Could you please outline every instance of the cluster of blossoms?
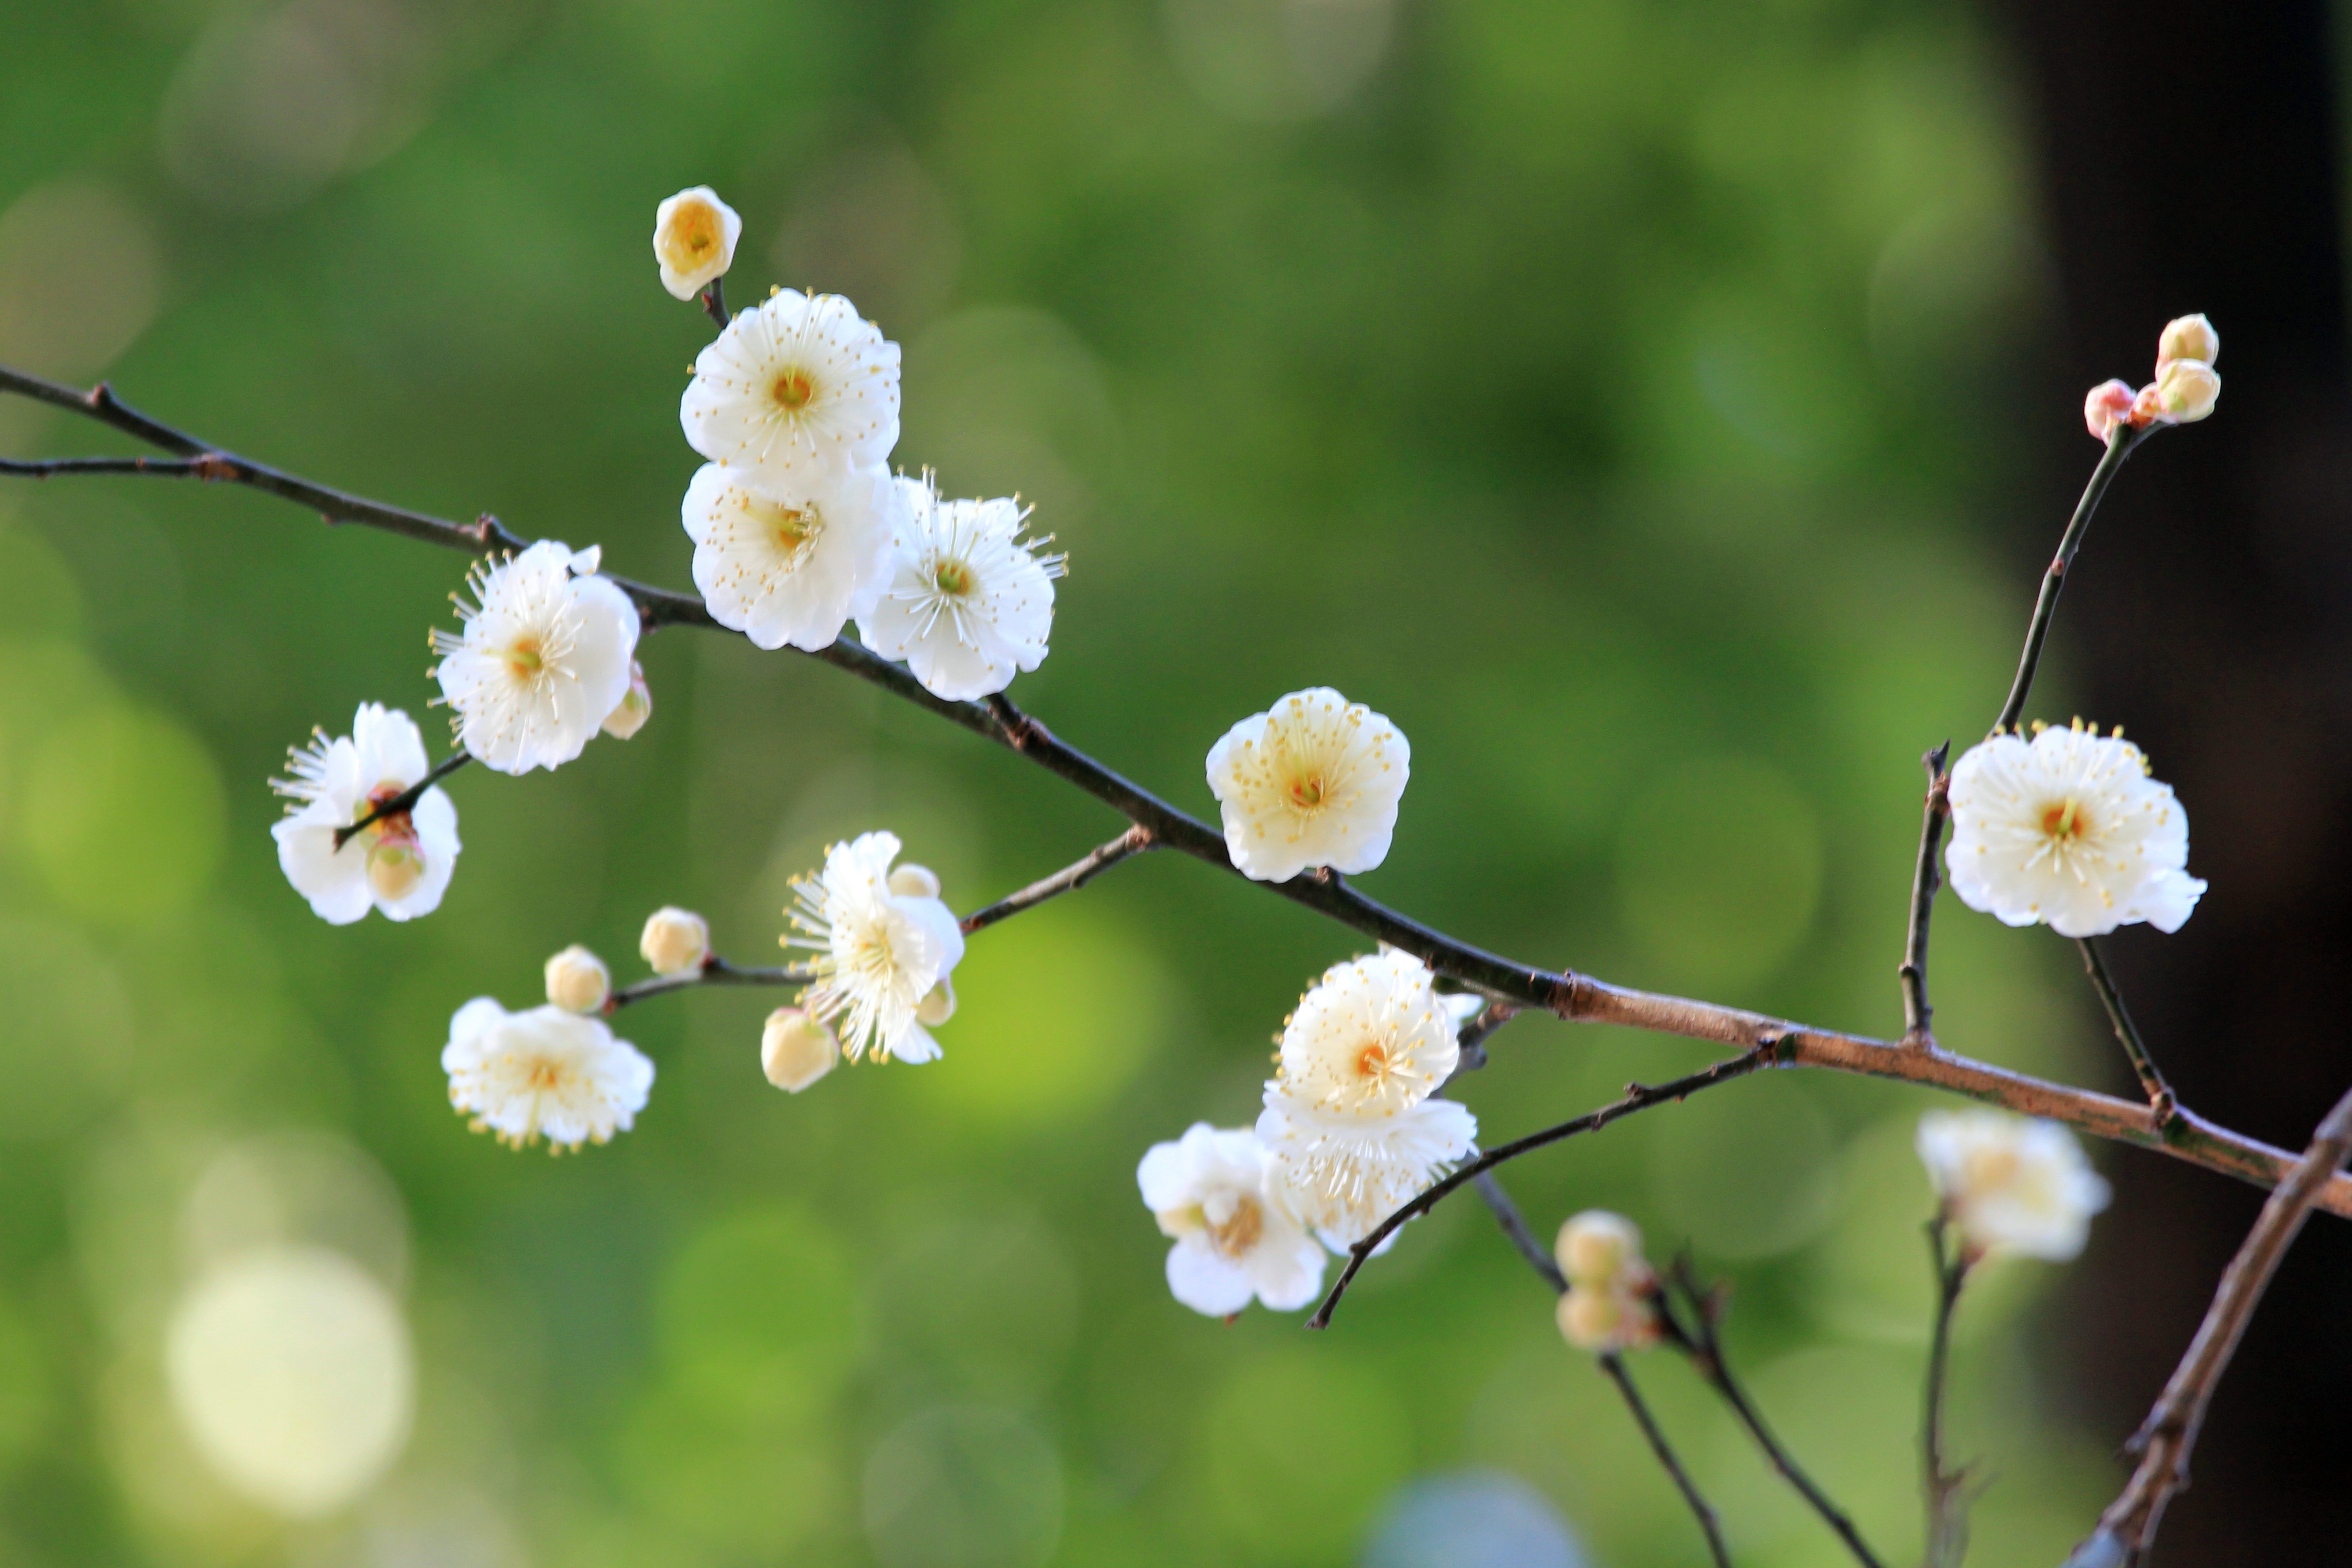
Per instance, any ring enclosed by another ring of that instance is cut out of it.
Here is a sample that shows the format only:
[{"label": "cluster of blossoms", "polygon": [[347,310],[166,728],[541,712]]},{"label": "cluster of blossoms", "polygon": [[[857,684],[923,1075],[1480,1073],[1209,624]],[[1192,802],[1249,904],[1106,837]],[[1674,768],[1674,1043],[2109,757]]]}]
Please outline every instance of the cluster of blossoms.
[{"label": "cluster of blossoms", "polygon": [[2161,332],[2153,381],[2136,390],[2121,380],[2110,380],[2092,389],[2085,398],[2084,419],[2091,435],[2102,441],[2108,441],[2118,427],[2142,427],[2155,424],[2182,424],[2204,419],[2215,409],[2221,384],[2213,367],[2219,353],[2219,333],[2200,312],[2171,321]]},{"label": "cluster of blossoms", "polygon": [[1557,1322],[1567,1342],[1581,1350],[1604,1352],[1643,1347],[1657,1339],[1662,1325],[1655,1307],[1656,1274],[1644,1258],[1641,1232],[1633,1220],[1608,1211],[1588,1210],[1565,1222],[1556,1239],[1554,1256],[1568,1286],[1557,1303]]}]

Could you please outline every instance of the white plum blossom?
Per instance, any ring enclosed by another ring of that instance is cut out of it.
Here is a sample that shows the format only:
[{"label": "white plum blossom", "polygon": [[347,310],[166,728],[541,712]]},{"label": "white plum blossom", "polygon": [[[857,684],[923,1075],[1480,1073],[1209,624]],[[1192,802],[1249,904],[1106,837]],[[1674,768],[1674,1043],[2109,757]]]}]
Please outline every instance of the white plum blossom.
[{"label": "white plum blossom", "polygon": [[740,216],[708,185],[680,191],[658,204],[653,246],[664,288],[674,297],[682,300],[693,299],[699,289],[729,270],[742,226]]},{"label": "white plum blossom", "polygon": [[682,505],[682,524],[694,543],[692,576],[714,618],[767,650],[787,645],[815,652],[834,643],[847,621],[871,612],[890,578],[892,542],[903,502],[889,476],[878,466],[798,472],[773,479],[756,479],[746,470],[711,462],[692,479]]},{"label": "white plum blossom", "polygon": [[1965,1246],[1975,1252],[2006,1251],[2052,1261],[2068,1261],[2081,1253],[2092,1217],[2108,1205],[2111,1189],[2090,1167],[2073,1132],[2060,1123],[1978,1108],[1923,1114],[1916,1135],[1916,1149],[1950,1222],[1958,1228]]},{"label": "white plum blossom", "polygon": [[688,443],[706,458],[756,482],[804,484],[811,474],[881,465],[896,444],[899,431],[900,349],[841,296],[780,290],[760,304],[740,311],[699,356],[681,405],[681,421]]},{"label": "white plum blossom", "polygon": [[964,953],[964,939],[955,917],[936,895],[894,891],[891,864],[902,846],[889,832],[871,832],[829,848],[824,865],[815,876],[795,879],[796,906],[786,912],[799,935],[785,936],[782,944],[814,951],[811,967],[819,978],[803,994],[803,1005],[817,1022],[831,1024],[838,1018],[843,1051],[854,1062],[867,1053],[911,1063],[935,1060],[941,1053],[919,1016],[926,998],[945,981]]},{"label": "white plum blossom", "polygon": [[632,1126],[634,1116],[645,1107],[654,1075],[654,1064],[626,1041],[615,1038],[604,1021],[549,1005],[510,1014],[491,997],[469,1001],[454,1016],[442,1060],[454,1108],[471,1116],[472,1130],[491,1131],[503,1142],[519,1149],[543,1136],[556,1152],[591,1141],[601,1143]]},{"label": "white plum blossom", "polygon": [[641,620],[634,605],[612,581],[597,575],[599,548],[573,552],[563,543],[542,540],[510,558],[478,563],[467,578],[478,605],[457,604],[463,633],[434,632],[434,647],[442,658],[435,669],[464,749],[492,769],[513,774],[558,766],[577,757],[628,693]]},{"label": "white plum blossom", "polygon": [[1138,1178],[1143,1202],[1152,1211],[1162,1233],[1175,1240],[1165,1261],[1168,1282],[1177,1301],[1206,1315],[1226,1317],[1241,1311],[1255,1298],[1274,1310],[1295,1310],[1313,1300],[1321,1287],[1324,1251],[1287,1213],[1267,1197],[1265,1154],[1255,1132],[1248,1129],[1220,1130],[1197,1122],[1178,1142],[1156,1143],[1139,1164]]},{"label": "white plum blossom", "polygon": [[1285,1025],[1276,1079],[1266,1083],[1256,1131],[1270,1162],[1269,1190],[1286,1211],[1338,1251],[1358,1241],[1450,1164],[1473,1152],[1476,1121],[1465,1106],[1433,1096],[1459,1062],[1458,1024],[1468,1012],[1467,1000],[1436,995],[1431,973],[1418,959],[1392,950],[1335,965],[1312,987]]},{"label": "white plum blossom", "polygon": [[1038,552],[1046,541],[1021,537],[1030,510],[1013,499],[942,500],[929,472],[920,479],[898,479],[900,501],[891,579],[872,611],[859,616],[860,639],[886,658],[902,659],[928,689],[943,700],[968,700],[1001,692],[1018,671],[1034,671],[1046,656],[1055,601],[1054,579],[1065,574],[1066,556]]},{"label": "white plum blossom", "polygon": [[2071,728],[2044,727],[2031,742],[2014,734],[1997,735],[1970,749],[1953,768],[1948,792],[1954,832],[1948,857],[1954,892],[1969,906],[2016,927],[2042,921],[2065,937],[2088,937],[2142,921],[2170,933],[2189,917],[2207,884],[2186,874],[2189,823],[2170,787],[2150,778],[2143,752],[2118,735],[2105,737],[2077,722]]},{"label": "white plum blossom", "polygon": [[350,737],[315,736],[309,748],[289,750],[289,778],[272,781],[272,787],[290,800],[287,816],[272,828],[284,874],[320,918],[338,925],[357,921],[373,907],[394,921],[404,921],[434,911],[446,893],[460,847],[455,806],[438,785],[425,790],[409,810],[383,817],[336,846],[336,833],[408,791],[429,773],[423,735],[405,713],[369,702],[357,710]]},{"label": "white plum blossom", "polygon": [[1351,874],[1372,869],[1386,857],[1409,772],[1410,752],[1406,739],[1387,720],[1326,687],[1287,694],[1270,710],[1237,722],[1213,748],[1207,759],[1208,783],[1219,800],[1229,854],[1234,866],[1255,880],[1283,881],[1313,866]]}]

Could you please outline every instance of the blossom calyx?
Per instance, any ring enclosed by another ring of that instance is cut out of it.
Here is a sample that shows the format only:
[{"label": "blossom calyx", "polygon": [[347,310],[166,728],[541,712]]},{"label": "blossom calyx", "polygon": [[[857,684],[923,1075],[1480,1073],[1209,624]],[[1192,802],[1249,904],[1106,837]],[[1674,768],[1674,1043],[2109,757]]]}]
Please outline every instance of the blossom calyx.
[{"label": "blossom calyx", "polygon": [[639,952],[658,976],[674,977],[700,972],[709,955],[709,930],[707,921],[699,914],[675,907],[664,907],[648,917],[641,935]]},{"label": "blossom calyx", "polygon": [[763,1026],[761,1051],[762,1072],[772,1085],[795,1094],[812,1086],[833,1069],[842,1055],[833,1030],[800,1008],[783,1007],[772,1012]]},{"label": "blossom calyx", "polygon": [[679,300],[691,300],[704,287],[728,271],[741,231],[741,217],[708,185],[680,191],[658,204],[653,246],[664,288]]},{"label": "blossom calyx", "polygon": [[543,971],[549,1004],[572,1014],[587,1015],[600,1013],[610,994],[610,973],[604,962],[584,946],[574,944],[548,958]]}]

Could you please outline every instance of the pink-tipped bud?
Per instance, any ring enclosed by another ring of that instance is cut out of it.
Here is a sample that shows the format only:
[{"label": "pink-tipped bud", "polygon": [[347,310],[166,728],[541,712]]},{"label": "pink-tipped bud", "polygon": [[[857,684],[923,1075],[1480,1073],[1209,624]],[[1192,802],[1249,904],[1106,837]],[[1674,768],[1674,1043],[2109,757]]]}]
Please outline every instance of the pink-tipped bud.
[{"label": "pink-tipped bud", "polygon": [[2210,416],[2215,409],[2221,380],[2208,363],[2190,359],[2177,359],[2165,363],[2157,380],[2140,392],[2135,405],[2134,419],[2173,424],[2195,422]]},{"label": "pink-tipped bud", "polygon": [[2092,389],[2084,402],[2084,420],[2090,434],[2102,442],[2107,441],[2117,426],[2130,420],[2137,394],[2122,380],[2110,380]]},{"label": "pink-tipped bud", "polygon": [[2177,360],[2193,360],[2210,366],[2218,361],[2219,333],[2202,312],[2178,318],[2168,323],[2160,335],[2157,368],[2159,377],[2167,364]]}]

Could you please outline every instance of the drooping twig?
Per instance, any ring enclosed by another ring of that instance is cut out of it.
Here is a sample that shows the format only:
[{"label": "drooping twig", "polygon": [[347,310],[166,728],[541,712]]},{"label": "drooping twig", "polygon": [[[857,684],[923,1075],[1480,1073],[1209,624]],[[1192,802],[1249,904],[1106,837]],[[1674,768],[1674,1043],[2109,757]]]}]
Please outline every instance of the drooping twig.
[{"label": "drooping twig", "polygon": [[1906,1024],[1904,1044],[1933,1046],[1930,1024],[1933,1010],[1927,993],[1927,963],[1932,906],[1941,883],[1937,862],[1948,806],[1948,774],[1944,771],[1951,745],[1948,741],[1923,756],[1922,763],[1927,777],[1921,838],[1911,897],[1905,956],[1898,971],[1903,991]]},{"label": "drooping twig", "polygon": [[[1817,1486],[1779,1441],[1737,1380],[1723,1352],[1718,1333],[1719,1295],[1698,1285],[1687,1256],[1678,1259],[1660,1286],[1656,1300],[1665,1342],[1684,1351],[1704,1380],[1717,1392],[1773,1467],[1827,1524],[1864,1568],[1885,1568],[1846,1513]],[[1673,1297],[1678,1289],[1689,1311],[1686,1319]]]},{"label": "drooping twig", "polygon": [[1067,891],[1074,890],[1112,865],[1154,847],[1151,830],[1138,824],[1068,867],[961,919],[960,927],[967,936]]},{"label": "drooping twig", "polygon": [[334,849],[339,850],[356,834],[385,818],[410,813],[429,789],[472,760],[470,752],[460,751],[436,764],[418,782],[377,805],[348,826],[336,829],[334,836]]},{"label": "drooping twig", "polygon": [[2099,996],[2113,1029],[2140,1082],[2159,1130],[2170,1125],[2177,1115],[2177,1098],[2151,1058],[2128,1012],[2095,939],[2086,937],[2076,940],[2088,974]]},{"label": "drooping twig", "polygon": [[1729,1568],[1731,1560],[1716,1516],[1676,1456],[1639,1394],[1620,1352],[1604,1352],[1595,1357],[1601,1370],[1617,1386],[1656,1457],[1681,1492],[1705,1534],[1714,1563],[1719,1568]]},{"label": "drooping twig", "polygon": [[1966,1246],[1948,1249],[1948,1223],[1941,1213],[1926,1226],[1937,1293],[1927,1373],[1922,1423],[1923,1480],[1927,1517],[1927,1568],[1961,1568],[1967,1548],[1967,1470],[1948,1468],[1943,1451],[1943,1419],[1952,1321],[1965,1280],[1976,1258]]},{"label": "drooping twig", "polygon": [[[1780,1065],[1862,1074],[1937,1087],[2028,1114],[2058,1120],[2084,1133],[2166,1152],[2185,1161],[2268,1187],[2294,1164],[2293,1155],[2180,1110],[2166,1129],[2142,1105],[2013,1073],[1937,1050],[1901,1046],[1712,1004],[1616,986],[1591,976],[1518,963],[1437,932],[1367,897],[1342,879],[1300,876],[1280,883],[1251,882],[1427,962],[1435,971],[1493,996],[1575,1021],[1608,1023],[1749,1049],[1772,1040]],[[985,704],[944,700],[927,691],[910,672],[844,637],[813,656],[1031,760],[1152,832],[1156,840],[1236,877],[1222,834],[1066,743],[1001,696]],[[469,552],[526,545],[490,516],[465,525],[356,497],[222,453],[124,405],[103,384],[86,393],[0,366],[0,390],[80,414],[180,457],[206,458],[219,477],[294,500],[333,521],[355,522]],[[699,597],[613,576],[636,605],[646,630],[677,624],[721,630]],[[2339,1177],[2324,1191],[2319,1206],[2352,1215],[2352,1177]]]},{"label": "drooping twig", "polygon": [[1520,1210],[1491,1171],[1481,1171],[1474,1179],[1474,1184],[1494,1215],[1505,1235],[1528,1263],[1557,1294],[1565,1292],[1569,1285],[1551,1252],[1534,1233]]},{"label": "drooping twig", "polygon": [[2347,1090],[2323,1120],[2296,1167],[2274,1189],[2221,1279],[2205,1318],[2158,1401],[2129,1446],[2141,1460],[2123,1491],[2103,1514],[2097,1532],[2070,1559],[2070,1563],[2135,1563],[2152,1543],[2169,1500],[2189,1483],[2189,1462],[2210,1401],[2280,1262],[2307,1217],[2316,1194],[2352,1153],[2352,1090]]},{"label": "drooping twig", "polygon": [[1408,1220],[1428,1212],[1449,1194],[1499,1165],[1529,1152],[1599,1128],[1650,1107],[1684,1099],[1705,1088],[1738,1078],[1773,1063],[1776,1047],[1767,1044],[1684,1078],[1658,1086],[1632,1085],[1622,1099],[1584,1115],[1501,1145],[1470,1160],[1402,1205],[1350,1247],[1347,1262],[1307,1326],[1323,1329],[1360,1268],[1385,1239]]},{"label": "drooping twig", "polygon": [[684,974],[659,976],[611,991],[603,1009],[606,1016],[633,1004],[653,997],[691,988],[714,985],[748,986],[782,986],[808,984],[818,978],[812,965],[805,964],[759,967],[735,965],[714,954],[708,957],[698,970]]}]

